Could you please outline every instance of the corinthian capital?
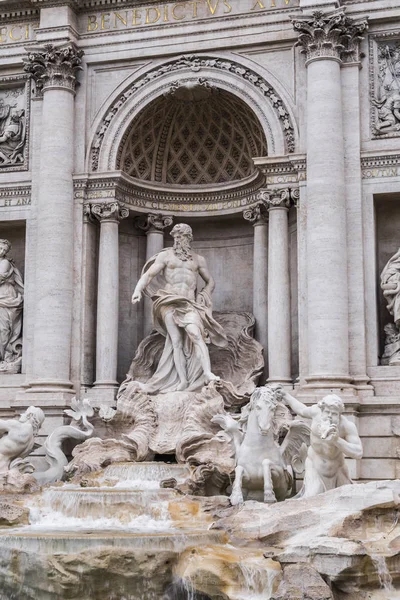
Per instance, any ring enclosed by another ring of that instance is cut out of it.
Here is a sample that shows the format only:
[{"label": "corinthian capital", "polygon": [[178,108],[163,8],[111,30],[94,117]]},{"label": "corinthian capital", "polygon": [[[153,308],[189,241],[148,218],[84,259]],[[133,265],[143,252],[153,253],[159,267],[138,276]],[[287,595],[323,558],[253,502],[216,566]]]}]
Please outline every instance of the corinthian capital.
[{"label": "corinthian capital", "polygon": [[84,52],[71,43],[66,46],[62,46],[56,47],[52,44],[48,44],[29,53],[24,60],[24,70],[32,75],[35,81],[37,90],[41,92],[51,87],[62,87],[74,92],[76,87],[76,82],[77,72],[82,69],[81,65]]},{"label": "corinthian capital", "polygon": [[136,226],[140,229],[144,230],[146,233],[157,232],[161,232],[167,227],[171,226],[173,222],[173,218],[171,216],[167,216],[160,214],[151,213],[143,217],[138,217],[136,221]]},{"label": "corinthian capital", "polygon": [[359,43],[362,38],[361,34],[367,29],[367,23],[366,19],[355,21],[345,16],[344,10],[340,9],[330,13],[325,13],[318,11],[313,12],[312,15],[305,15],[292,19],[293,28],[299,33],[298,43],[306,55],[308,61],[313,59],[322,58],[333,58],[339,60],[354,60],[359,58],[358,53],[358,49]]},{"label": "corinthian capital", "polygon": [[114,222],[118,222],[123,219],[129,216],[129,209],[125,207],[122,203],[117,201],[113,202],[108,202],[95,204],[91,204],[91,211],[92,215],[96,217],[100,222],[109,221]]}]

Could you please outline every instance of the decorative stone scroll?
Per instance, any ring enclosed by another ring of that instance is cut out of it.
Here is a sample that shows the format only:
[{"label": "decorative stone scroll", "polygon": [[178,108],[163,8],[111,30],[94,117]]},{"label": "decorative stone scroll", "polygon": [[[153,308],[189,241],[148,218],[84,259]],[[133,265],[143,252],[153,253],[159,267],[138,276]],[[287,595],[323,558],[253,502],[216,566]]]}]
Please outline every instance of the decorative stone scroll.
[{"label": "decorative stone scroll", "polygon": [[106,221],[114,221],[118,222],[123,219],[129,217],[129,209],[123,204],[117,201],[113,202],[109,202],[94,204],[91,205],[91,211],[94,216],[101,222]]},{"label": "decorative stone scroll", "polygon": [[210,69],[229,72],[245,80],[249,84],[257,88],[271,104],[281,124],[286,142],[287,151],[292,154],[295,150],[294,125],[282,99],[274,88],[256,72],[236,62],[213,57],[190,55],[185,55],[168,63],[149,71],[134,82],[112,105],[99,126],[91,150],[91,167],[93,171],[98,171],[100,151],[107,130],[110,124],[127,100],[141,88],[147,84],[169,73],[178,72],[185,69],[189,69],[194,72],[199,72],[203,69]]},{"label": "decorative stone scroll", "polygon": [[248,221],[254,225],[257,225],[262,223],[266,223],[268,220],[268,213],[264,204],[262,202],[250,207],[243,211],[243,218]]},{"label": "decorative stone scroll", "polygon": [[334,58],[340,61],[349,62],[353,60],[359,60],[359,55],[358,51],[359,43],[362,39],[362,34],[367,30],[367,19],[355,21],[345,16],[343,8],[330,13],[324,13],[321,11],[314,11],[311,16],[307,15],[294,18],[292,21],[295,31],[299,32],[298,45],[302,47],[302,52],[306,54],[307,61],[319,58]]},{"label": "decorative stone scroll", "polygon": [[62,46],[56,47],[52,44],[48,44],[32,52],[29,52],[27,58],[24,59],[24,70],[31,74],[36,84],[36,89],[39,94],[48,88],[53,87],[62,87],[75,92],[77,81],[77,72],[82,69],[81,64],[82,62],[83,50],[78,50],[75,45],[70,43],[66,46]]}]

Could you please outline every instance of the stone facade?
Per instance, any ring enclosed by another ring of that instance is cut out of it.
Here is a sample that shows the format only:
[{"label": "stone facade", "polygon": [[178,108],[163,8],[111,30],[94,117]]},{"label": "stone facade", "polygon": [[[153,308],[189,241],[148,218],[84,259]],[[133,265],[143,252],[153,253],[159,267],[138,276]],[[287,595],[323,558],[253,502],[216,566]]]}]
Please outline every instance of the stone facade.
[{"label": "stone facade", "polygon": [[347,415],[357,423],[364,446],[364,459],[349,466],[355,480],[399,478],[400,394],[400,366],[381,359],[385,350],[385,327],[393,322],[379,285],[381,270],[400,246],[400,10],[378,0],[332,2],[328,0],[201,0],[187,3],[117,1],[105,4],[99,0],[5,0],[0,9],[0,236],[12,241],[15,266],[23,273],[24,287],[22,373],[0,373],[0,416],[11,417],[35,403],[46,411],[44,436],[61,423],[63,411],[73,396],[94,398],[99,405],[112,406],[138,345],[151,328],[150,303],[132,307],[130,298],[146,259],[169,243],[166,234],[175,223],[188,222],[194,231],[194,249],[205,256],[217,283],[213,301],[216,312],[252,312],[256,318],[255,335],[265,349],[264,380],[282,384],[303,402],[313,403],[332,390],[344,399]]}]

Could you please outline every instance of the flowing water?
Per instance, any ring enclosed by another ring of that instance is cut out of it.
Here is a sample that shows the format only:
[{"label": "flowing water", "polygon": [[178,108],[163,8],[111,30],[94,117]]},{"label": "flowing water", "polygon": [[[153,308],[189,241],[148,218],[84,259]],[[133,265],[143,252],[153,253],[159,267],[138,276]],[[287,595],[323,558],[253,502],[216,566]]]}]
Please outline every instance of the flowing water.
[{"label": "flowing water", "polygon": [[392,578],[389,571],[386,560],[385,556],[378,554],[371,554],[370,556],[373,563],[375,567],[377,572],[380,585],[382,589],[386,592],[390,593],[395,591],[393,584]]},{"label": "flowing water", "polygon": [[272,562],[264,559],[260,550],[239,550],[229,545],[224,533],[210,528],[212,519],[201,507],[201,503],[185,497],[172,489],[163,489],[160,484],[165,479],[184,480],[188,475],[188,467],[162,463],[121,464],[108,466],[92,487],[78,487],[70,484],[56,485],[29,499],[30,524],[0,532],[0,600],[164,600],[211,600],[225,598],[229,600],[268,600],[271,596],[275,581],[279,574]]}]

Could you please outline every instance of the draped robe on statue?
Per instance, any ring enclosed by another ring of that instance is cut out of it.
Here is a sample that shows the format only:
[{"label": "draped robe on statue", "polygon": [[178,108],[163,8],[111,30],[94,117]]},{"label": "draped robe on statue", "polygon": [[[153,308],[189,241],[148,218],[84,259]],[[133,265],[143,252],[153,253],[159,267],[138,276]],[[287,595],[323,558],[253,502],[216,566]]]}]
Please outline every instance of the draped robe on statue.
[{"label": "draped robe on statue", "polygon": [[400,325],[400,249],[395,255],[390,258],[383,270],[381,276],[381,287],[384,296],[387,302],[387,308],[390,314],[393,315],[395,324],[399,327]]},{"label": "draped robe on statue", "polygon": [[19,271],[9,260],[9,268],[7,272],[0,275],[0,360],[11,362],[20,356],[22,349],[18,347],[21,343],[22,313],[24,285]]},{"label": "draped robe on statue", "polygon": [[[140,388],[149,393],[176,391],[180,383],[179,377],[175,366],[173,345],[165,324],[165,317],[167,313],[172,311],[174,321],[182,333],[183,350],[186,361],[186,367],[188,386],[185,391],[194,391],[200,389],[205,383],[203,370],[194,344],[184,329],[190,324],[197,325],[205,342],[221,347],[226,346],[228,342],[222,327],[215,320],[212,315],[212,305],[210,296],[204,290],[197,293],[195,301],[185,297],[166,290],[167,284],[162,273],[153,278],[144,292],[153,302],[153,317],[154,329],[165,338],[165,345],[157,368],[153,376],[146,382],[140,384]],[[142,275],[150,268],[155,261],[158,254],[150,259],[143,268]],[[160,252],[168,251],[165,249]]]}]

